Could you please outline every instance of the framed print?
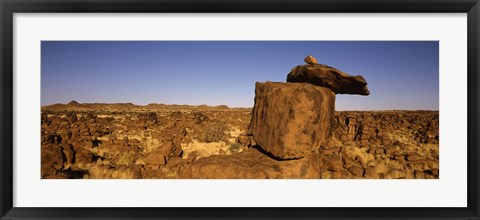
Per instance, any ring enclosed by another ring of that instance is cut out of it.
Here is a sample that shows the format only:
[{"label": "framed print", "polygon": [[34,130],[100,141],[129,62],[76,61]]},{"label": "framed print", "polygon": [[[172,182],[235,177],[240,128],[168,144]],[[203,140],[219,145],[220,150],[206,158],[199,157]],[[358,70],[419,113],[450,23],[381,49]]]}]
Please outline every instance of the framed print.
[{"label": "framed print", "polygon": [[292,219],[315,218],[337,219],[352,218],[435,218],[478,219],[478,38],[478,1],[320,1],[179,1],[14,1],[2,0],[1,63],[2,70],[1,195],[1,219],[96,218],[128,218],[188,219],[203,218]]}]

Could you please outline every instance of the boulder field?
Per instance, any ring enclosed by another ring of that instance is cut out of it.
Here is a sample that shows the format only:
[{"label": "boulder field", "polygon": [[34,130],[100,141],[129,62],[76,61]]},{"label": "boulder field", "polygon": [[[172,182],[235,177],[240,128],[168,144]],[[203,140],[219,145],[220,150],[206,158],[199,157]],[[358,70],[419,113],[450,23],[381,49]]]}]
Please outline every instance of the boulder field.
[{"label": "boulder field", "polygon": [[439,123],[438,111],[389,111],[339,112],[335,111],[336,94],[370,95],[366,80],[361,76],[351,76],[335,68],[321,64],[312,56],[307,56],[304,60],[306,64],[297,66],[288,74],[286,82],[256,82],[255,87],[254,107],[250,109],[231,109],[225,106],[212,107],[153,104],[145,106],[137,106],[130,103],[108,104],[82,104],[75,102],[42,107],[42,178],[171,178],[194,179],[248,179],[281,178],[297,179],[314,178],[365,178],[372,179],[395,178],[415,178],[424,179],[439,178]]}]

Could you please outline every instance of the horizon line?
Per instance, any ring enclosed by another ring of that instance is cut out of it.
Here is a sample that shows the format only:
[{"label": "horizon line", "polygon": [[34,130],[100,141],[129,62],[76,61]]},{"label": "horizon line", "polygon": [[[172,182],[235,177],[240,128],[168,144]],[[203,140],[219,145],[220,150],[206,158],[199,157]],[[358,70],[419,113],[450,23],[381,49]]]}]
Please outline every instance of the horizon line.
[{"label": "horizon line", "polygon": [[[213,107],[217,107],[238,108],[252,108],[255,106],[230,106],[226,104],[215,105],[203,104],[179,104],[157,103],[154,102],[143,105],[141,104],[136,104],[132,102],[84,102],[80,103],[74,100],[71,101],[67,103],[56,103],[45,105],[41,105],[41,107],[47,107],[55,105],[69,105],[71,102],[75,102],[81,105],[90,104],[94,104],[92,105],[99,104],[110,105],[121,104],[132,105],[136,106],[145,107],[151,105],[155,105],[176,106],[174,105],[181,106],[185,106],[198,107],[202,106]],[[335,109],[335,111],[439,111],[439,109],[370,109],[366,110],[352,109]]]}]

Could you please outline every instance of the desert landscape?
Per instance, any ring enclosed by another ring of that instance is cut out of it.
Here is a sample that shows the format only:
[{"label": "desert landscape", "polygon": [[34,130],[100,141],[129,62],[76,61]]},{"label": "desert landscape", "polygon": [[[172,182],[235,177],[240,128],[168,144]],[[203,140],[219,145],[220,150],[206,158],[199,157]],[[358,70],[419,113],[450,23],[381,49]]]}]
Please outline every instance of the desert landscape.
[{"label": "desert landscape", "polygon": [[66,104],[57,104],[41,106],[41,178],[48,179],[194,179],[265,179],[269,178],[296,179],[439,179],[439,111],[416,110],[352,111],[335,111],[336,94],[370,95],[366,80],[361,76],[352,76],[335,68],[318,63],[314,57],[307,56],[303,65],[295,66],[289,73],[285,82],[256,82],[254,108],[231,108],[227,106],[147,104],[137,105],[130,103],[105,104],[101,103],[80,103],[73,101]]}]

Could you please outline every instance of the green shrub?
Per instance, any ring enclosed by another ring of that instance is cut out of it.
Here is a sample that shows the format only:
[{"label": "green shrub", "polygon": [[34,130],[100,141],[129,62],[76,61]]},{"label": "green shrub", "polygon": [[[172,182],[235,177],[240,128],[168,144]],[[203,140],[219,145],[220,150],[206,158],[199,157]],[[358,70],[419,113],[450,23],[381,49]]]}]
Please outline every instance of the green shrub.
[{"label": "green shrub", "polygon": [[231,143],[229,146],[229,150],[232,152],[237,152],[241,149],[242,145],[239,143]]},{"label": "green shrub", "polygon": [[204,142],[212,142],[225,141],[227,140],[227,136],[226,132],[228,127],[224,124],[220,123],[210,123],[205,126],[203,131],[202,140]]}]

